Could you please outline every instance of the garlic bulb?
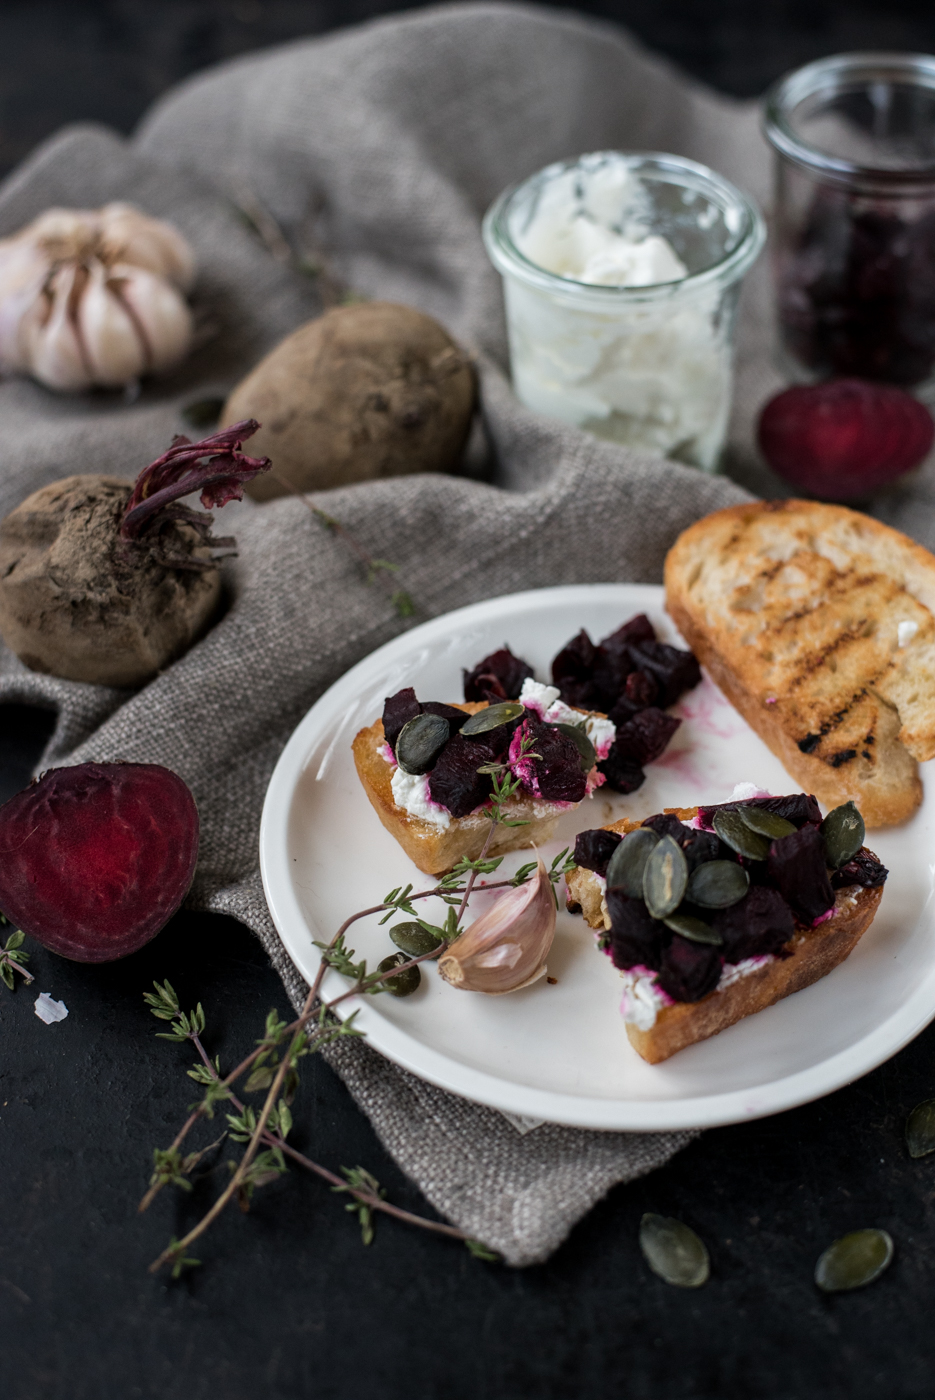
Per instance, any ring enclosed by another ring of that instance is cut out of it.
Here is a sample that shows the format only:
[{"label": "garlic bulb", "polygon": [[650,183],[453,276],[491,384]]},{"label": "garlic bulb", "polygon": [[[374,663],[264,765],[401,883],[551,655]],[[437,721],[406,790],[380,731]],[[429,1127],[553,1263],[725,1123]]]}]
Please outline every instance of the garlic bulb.
[{"label": "garlic bulb", "polygon": [[28,373],[55,390],[82,390],[93,386],[118,387],[133,383],[143,374],[164,372],[180,362],[191,348],[192,316],[184,295],[194,279],[194,258],[188,243],[171,224],[149,217],[128,204],[112,203],[99,210],[49,209],[12,238],[0,240],[0,368]]},{"label": "garlic bulb", "polygon": [[556,923],[556,905],[547,871],[540,857],[535,874],[525,884],[507,891],[450,946],[438,963],[440,975],[452,985],[461,989],[492,994],[501,994],[517,990],[535,981],[546,972],[546,959],[552,945]]}]

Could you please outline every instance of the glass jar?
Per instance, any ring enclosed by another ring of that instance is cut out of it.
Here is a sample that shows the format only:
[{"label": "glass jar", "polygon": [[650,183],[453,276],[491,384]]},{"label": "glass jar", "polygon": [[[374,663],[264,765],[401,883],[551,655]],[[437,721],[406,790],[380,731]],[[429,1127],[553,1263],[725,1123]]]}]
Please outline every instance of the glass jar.
[{"label": "glass jar", "polygon": [[935,379],[935,56],[856,52],[814,62],[780,80],[766,96],[765,132],[777,153],[773,248],[781,358],[787,375],[802,380],[852,375],[899,384],[931,400]]},{"label": "glass jar", "polygon": [[601,438],[658,453],[707,470],[716,469],[725,438],[731,402],[733,339],[740,280],[759,252],[765,236],[763,223],[752,202],[716,173],[692,161],[664,154],[599,152],[552,165],[501,194],[485,216],[483,234],[489,256],[503,278],[513,387],[527,407],[580,426]]}]

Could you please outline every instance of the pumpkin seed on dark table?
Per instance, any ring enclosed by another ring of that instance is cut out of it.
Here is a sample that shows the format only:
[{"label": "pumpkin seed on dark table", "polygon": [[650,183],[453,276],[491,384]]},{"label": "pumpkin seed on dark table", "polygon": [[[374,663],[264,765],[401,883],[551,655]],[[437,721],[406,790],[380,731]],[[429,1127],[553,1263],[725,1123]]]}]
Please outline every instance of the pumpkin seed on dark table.
[{"label": "pumpkin seed on dark table", "polygon": [[461,728],[461,734],[465,737],[476,737],[517,719],[523,715],[525,708],[520,702],[501,702],[487,707],[471,716]]},{"label": "pumpkin seed on dark table", "polygon": [[643,878],[646,862],[651,852],[659,842],[658,834],[650,828],[640,827],[626,835],[614,851],[608,864],[606,878],[608,888],[621,888],[629,898],[643,898]]},{"label": "pumpkin seed on dark table", "polygon": [[908,1117],[905,1130],[906,1142],[910,1157],[918,1159],[935,1151],[935,1099],[930,1099],[917,1104]]},{"label": "pumpkin seed on dark table", "polygon": [[831,869],[837,869],[852,859],[863,846],[865,837],[865,826],[862,816],[853,801],[849,801],[828,813],[819,829],[823,840],[826,858]]},{"label": "pumpkin seed on dark table", "polygon": [[657,919],[663,919],[677,908],[683,898],[688,881],[688,868],[683,852],[672,836],[664,836],[651,852],[644,868],[642,887],[644,901],[651,916]]},{"label": "pumpkin seed on dark table", "polygon": [[417,957],[441,948],[444,941],[437,934],[429,932],[416,921],[399,923],[391,927],[389,931],[392,942],[409,957]]},{"label": "pumpkin seed on dark table", "polygon": [[752,860],[765,860],[769,853],[770,842],[766,837],[753,831],[745,822],[739,810],[718,810],[714,816],[713,823],[715,831],[722,841],[740,855]]},{"label": "pumpkin seed on dark table", "polygon": [[763,808],[750,805],[737,808],[738,812],[748,829],[771,840],[778,839],[794,833],[797,829],[793,823],[775,813]]},{"label": "pumpkin seed on dark table", "polygon": [[578,750],[581,762],[581,767],[585,774],[589,772],[596,762],[596,751],[583,726],[574,725],[560,721],[552,726],[572,739]]},{"label": "pumpkin seed on dark table", "polygon": [[687,898],[693,903],[708,908],[718,909],[730,907],[740,901],[745,895],[749,887],[749,875],[739,863],[729,860],[715,860],[699,864],[691,874],[687,889]]},{"label": "pumpkin seed on dark table", "polygon": [[641,1251],[651,1270],[666,1282],[676,1287],[695,1288],[702,1286],[710,1276],[710,1262],[708,1252],[703,1242],[691,1228],[678,1220],[647,1212],[641,1219],[639,1239]]},{"label": "pumpkin seed on dark table", "polygon": [[693,942],[715,946],[720,946],[724,943],[722,936],[708,924],[694,916],[682,914],[676,912],[665,917],[663,921],[672,931]]},{"label": "pumpkin seed on dark table", "polygon": [[450,737],[450,726],[448,720],[440,716],[424,713],[414,717],[404,725],[398,736],[395,751],[396,761],[403,772],[413,775],[423,774],[431,770]]},{"label": "pumpkin seed on dark table", "polygon": [[[421,982],[421,973],[418,966],[412,966],[405,971],[386,980],[382,985],[385,991],[398,998],[409,996],[417,990]],[[380,962],[377,969],[379,973],[384,973],[409,961],[410,956],[402,951],[388,956]]]},{"label": "pumpkin seed on dark table", "polygon": [[814,1278],[818,1287],[827,1292],[845,1291],[865,1286],[878,1278],[891,1263],[894,1252],[893,1240],[887,1232],[877,1229],[864,1229],[849,1233],[836,1241],[823,1252],[817,1263]]}]

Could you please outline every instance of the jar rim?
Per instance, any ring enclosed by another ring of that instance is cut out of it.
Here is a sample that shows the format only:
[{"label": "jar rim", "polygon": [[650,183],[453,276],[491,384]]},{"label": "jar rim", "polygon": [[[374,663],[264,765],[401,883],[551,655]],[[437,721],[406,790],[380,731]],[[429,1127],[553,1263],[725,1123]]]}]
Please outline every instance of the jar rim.
[{"label": "jar rim", "polygon": [[[737,281],[754,261],[765,241],[765,224],[755,202],[717,172],[695,161],[662,152],[608,150],[588,153],[551,164],[506,188],[489,207],[483,221],[482,232],[487,253],[498,271],[574,303],[597,310],[629,304],[667,300],[700,291],[713,283]],[[530,260],[516,247],[505,221],[512,199],[531,182],[553,171],[558,174],[586,160],[604,156],[621,158],[638,173],[652,170],[661,175],[680,176],[682,185],[711,192],[724,209],[733,208],[739,216],[739,235],[734,246],[712,265],[674,281],[637,286],[621,286],[586,283],[548,271]]]},{"label": "jar rim", "polygon": [[797,166],[837,183],[856,184],[892,192],[901,187],[909,189],[935,181],[935,161],[904,166],[878,166],[864,165],[832,154],[804,139],[794,128],[791,118],[792,111],[807,98],[823,91],[831,94],[842,87],[846,80],[864,79],[869,83],[890,80],[931,90],[935,98],[935,56],[887,51],[845,52],[816,60],[782,76],[767,91],[764,101],[763,128],[768,141],[784,157]]}]

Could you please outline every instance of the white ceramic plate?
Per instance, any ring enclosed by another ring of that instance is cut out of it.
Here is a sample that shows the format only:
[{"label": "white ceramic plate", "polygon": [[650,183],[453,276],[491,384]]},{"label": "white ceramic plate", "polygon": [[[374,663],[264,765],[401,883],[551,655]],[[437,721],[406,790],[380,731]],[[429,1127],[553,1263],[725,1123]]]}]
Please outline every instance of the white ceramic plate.
[{"label": "white ceramic plate", "polygon": [[[619,1011],[619,976],[579,917],[561,912],[548,971],[558,979],[505,997],[491,998],[452,989],[429,967],[417,994],[400,1000],[385,995],[346,1002],[373,1047],[418,1075],[469,1099],[532,1118],[601,1129],[661,1130],[715,1125],[763,1116],[819,1097],[871,1070],[906,1044],[935,1016],[935,913],[932,908],[934,773],[925,777],[927,800],[911,824],[872,836],[870,844],[891,871],[878,917],[847,962],[817,984],[656,1066],[645,1064],[630,1047]],[[381,825],[357,780],[350,747],[354,734],[381,714],[384,697],[412,684],[420,698],[452,701],[461,698],[461,671],[506,642],[546,680],[551,656],[583,626],[598,640],[638,611],[647,611],[663,640],[680,640],[664,611],[661,587],[601,584],[536,590],[486,601],[419,626],[370,655],[339,680],[312,708],[289,741],[269,785],[261,828],[261,868],[272,918],[295,964],[310,982],[320,962],[313,940],[327,941],[350,913],[380,902],[388,889],[411,881],[417,890],[429,885]],[[576,832],[628,815],[645,816],[668,806],[725,801],[738,781],[753,781],[777,794],[797,789],[776,759],[707,678],[674,709],[684,723],[640,790],[627,797],[599,791],[563,819],[546,858],[573,842]],[[385,927],[370,919],[355,925],[350,943],[373,966],[394,950]],[[329,972],[323,986],[328,997],[347,989],[346,979]],[[505,872],[528,859],[528,851],[506,857]]]}]

